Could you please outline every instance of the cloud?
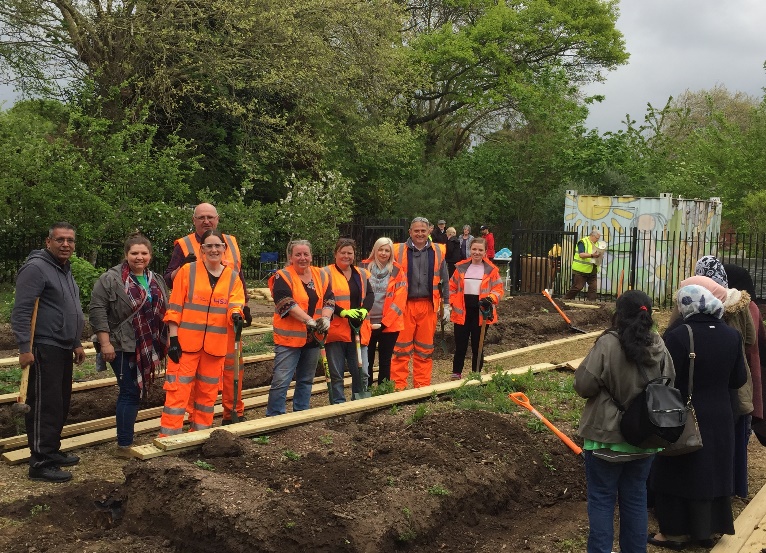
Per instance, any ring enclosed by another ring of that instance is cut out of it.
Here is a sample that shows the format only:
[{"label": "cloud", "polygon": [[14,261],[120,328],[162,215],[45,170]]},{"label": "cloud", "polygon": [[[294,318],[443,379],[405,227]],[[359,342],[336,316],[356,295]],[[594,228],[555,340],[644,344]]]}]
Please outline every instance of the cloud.
[{"label": "cloud", "polygon": [[591,85],[585,89],[586,94],[606,95],[606,101],[591,107],[587,125],[603,132],[621,130],[625,113],[630,113],[633,120],[643,121],[647,102],[658,108],[664,106],[669,96],[677,96],[687,90],[695,91],[712,88],[719,83],[732,92],[740,91],[761,98],[766,84],[766,76],[763,65],[766,60],[766,35],[761,26],[766,17],[766,3],[755,0],[624,0],[620,4],[620,16],[616,26],[624,35],[630,58],[627,65],[605,75],[605,82]]}]

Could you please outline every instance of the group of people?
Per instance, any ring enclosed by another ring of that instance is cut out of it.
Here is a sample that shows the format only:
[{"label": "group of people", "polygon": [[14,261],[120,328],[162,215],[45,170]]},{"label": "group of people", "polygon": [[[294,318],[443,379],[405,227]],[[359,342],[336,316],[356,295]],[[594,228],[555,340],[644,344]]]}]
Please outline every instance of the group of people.
[{"label": "group of people", "polygon": [[[411,358],[413,386],[430,386],[437,316],[454,323],[457,349],[452,378],[460,378],[469,340],[474,346],[473,370],[482,370],[476,347],[480,322],[495,323],[495,307],[504,293],[498,271],[488,256],[486,237],[467,240],[467,258],[457,261],[450,280],[445,246],[430,238],[433,228],[425,217],[414,218],[406,242],[394,244],[388,237],[377,240],[369,258],[359,262],[355,241],[343,237],[335,247],[335,263],[321,268],[313,266],[311,244],[305,240],[293,240],[287,246],[287,264],[269,280],[275,305],[273,320],[275,350],[274,373],[265,415],[284,414],[289,382],[296,381],[292,410],[307,409],[321,347],[325,347],[330,370],[333,404],[345,401],[343,378],[346,369],[352,374],[352,398],[372,386],[371,368],[378,353],[378,384],[390,379],[398,391],[407,387]],[[166,360],[164,379],[165,402],[160,423],[160,437],[180,434],[187,420],[191,431],[212,427],[217,394],[222,393],[223,425],[244,419],[244,405],[241,399],[241,377],[235,390],[236,333],[252,322],[237,239],[217,230],[219,215],[211,203],[197,205],[191,218],[195,231],[175,241],[170,263],[163,277],[149,269],[153,251],[151,242],[139,232],[126,238],[123,261],[102,274],[95,284],[88,309],[94,344],[101,359],[111,365],[119,386],[116,408],[117,438],[114,454],[129,458],[139,405]],[[73,367],[86,359],[81,339],[85,319],[69,260],[75,249],[76,235],[73,225],[63,222],[50,227],[45,249],[33,251],[18,273],[12,327],[19,347],[21,368],[29,368],[28,413],[25,420],[30,450],[29,478],[59,483],[71,479],[71,472],[61,469],[79,463],[79,457],[61,451],[61,434],[69,409]]]},{"label": "group of people", "polygon": [[[611,328],[601,335],[575,373],[574,389],[587,400],[580,422],[579,435],[584,439],[589,521],[588,553],[613,552],[614,505],[620,506],[619,543],[622,553],[645,551],[648,544],[679,551],[689,545],[712,547],[719,535],[734,533],[731,496],[747,497],[747,446],[751,427],[763,423],[763,382],[761,372],[761,353],[766,344],[766,331],[758,308],[752,301],[755,286],[746,270],[734,265],[724,265],[713,256],[703,256],[696,264],[695,275],[681,282],[669,324],[662,337],[654,331],[651,300],[643,291],[627,291],[618,298]],[[629,405],[652,378],[667,377],[686,399],[691,394],[703,445],[698,451],[676,456],[663,456],[661,448],[644,449],[628,443],[620,431],[621,405]],[[648,508],[653,506],[660,531],[648,533]]]}]

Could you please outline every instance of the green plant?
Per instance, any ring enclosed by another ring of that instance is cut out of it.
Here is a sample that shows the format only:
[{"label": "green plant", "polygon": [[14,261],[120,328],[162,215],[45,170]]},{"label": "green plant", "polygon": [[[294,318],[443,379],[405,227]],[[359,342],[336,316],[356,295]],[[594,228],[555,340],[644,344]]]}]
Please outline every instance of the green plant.
[{"label": "green plant", "polygon": [[319,440],[322,445],[328,446],[333,444],[333,437],[330,435],[324,435],[319,437]]},{"label": "green plant", "polygon": [[371,394],[373,397],[376,396],[383,395],[395,392],[395,384],[392,380],[385,379],[382,383],[376,385],[371,388]]},{"label": "green plant", "polygon": [[432,486],[427,489],[429,495],[440,496],[446,496],[450,494],[449,490],[438,484]]},{"label": "green plant", "polygon": [[552,456],[547,452],[546,452],[542,454],[543,464],[550,472],[555,472],[556,470],[555,466],[553,464]]},{"label": "green plant", "polygon": [[2,284],[0,287],[0,323],[10,323],[10,317],[15,298],[15,288],[9,284]]},{"label": "green plant", "polygon": [[405,518],[405,527],[398,532],[397,537],[397,541],[402,542],[407,542],[412,541],[417,538],[417,533],[414,527],[412,516],[412,512],[409,508],[405,507],[401,510]]},{"label": "green plant", "polygon": [[0,393],[10,393],[18,391],[21,378],[21,371],[20,367],[13,367],[15,368],[0,369]]},{"label": "green plant", "polygon": [[264,435],[253,438],[252,441],[260,445],[268,445],[270,441],[270,437],[267,435]]},{"label": "green plant", "polygon": [[415,410],[415,411],[409,419],[408,418],[407,425],[413,425],[424,418],[428,414],[429,410],[427,405],[423,403],[418,405]]},{"label": "green plant", "polygon": [[285,523],[285,528],[287,529],[291,529],[295,528],[297,522],[290,520]]},{"label": "green plant", "polygon": [[541,433],[546,432],[547,428],[544,423],[535,417],[532,417],[527,420],[526,426],[535,433]]},{"label": "green plant", "polygon": [[209,463],[203,460],[196,460],[194,464],[199,468],[203,470],[210,471],[215,471],[215,467]]},{"label": "green plant", "polygon": [[292,461],[296,461],[300,459],[301,458],[300,454],[297,453],[291,450],[288,449],[283,452],[283,456],[288,459]]},{"label": "green plant", "polygon": [[50,506],[46,504],[35,504],[30,510],[30,515],[32,516],[36,516],[44,512],[46,512],[50,510]]},{"label": "green plant", "polygon": [[386,479],[386,485],[389,486],[394,486],[395,484],[395,480],[392,476],[388,476]]},{"label": "green plant", "polygon": [[390,414],[393,415],[397,415],[401,409],[401,408],[399,405],[395,404],[393,404],[390,409]]},{"label": "green plant", "polygon": [[79,257],[74,253],[70,259],[71,269],[72,275],[80,290],[80,299],[83,310],[87,310],[90,302],[92,289],[95,283],[104,270],[96,268],[86,260]]}]

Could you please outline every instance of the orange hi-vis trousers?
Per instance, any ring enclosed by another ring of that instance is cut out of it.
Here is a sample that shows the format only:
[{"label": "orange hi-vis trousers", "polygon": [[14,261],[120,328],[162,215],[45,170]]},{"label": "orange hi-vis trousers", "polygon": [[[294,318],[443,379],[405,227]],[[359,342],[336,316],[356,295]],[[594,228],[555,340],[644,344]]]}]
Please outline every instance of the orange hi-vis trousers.
[{"label": "orange hi-vis trousers", "polygon": [[[234,362],[235,358],[234,347],[234,331],[230,328],[229,332],[231,335],[230,351],[227,352],[223,369],[222,386],[221,392],[223,411],[223,420],[231,420],[231,412],[234,401]],[[239,350],[240,356],[240,367],[237,394],[236,395],[237,399],[236,410],[239,417],[244,416],[244,404],[241,398],[244,377],[241,348],[241,341]]]},{"label": "orange hi-vis trousers", "polygon": [[408,299],[406,304],[403,318],[404,328],[400,331],[394,348],[391,366],[391,377],[394,382],[397,391],[406,389],[409,372],[409,360],[413,357],[413,384],[415,388],[427,386],[431,384],[434,344],[434,336],[436,328],[436,315],[431,297],[421,299]]},{"label": "orange hi-vis trousers", "polygon": [[213,356],[201,351],[193,353],[183,352],[179,363],[175,363],[168,359],[164,388],[166,392],[166,398],[161,418],[160,436],[167,436],[181,433],[188,403],[193,403],[193,410],[190,414],[190,432],[210,428],[213,424],[214,406],[217,398],[224,361],[224,357]]}]

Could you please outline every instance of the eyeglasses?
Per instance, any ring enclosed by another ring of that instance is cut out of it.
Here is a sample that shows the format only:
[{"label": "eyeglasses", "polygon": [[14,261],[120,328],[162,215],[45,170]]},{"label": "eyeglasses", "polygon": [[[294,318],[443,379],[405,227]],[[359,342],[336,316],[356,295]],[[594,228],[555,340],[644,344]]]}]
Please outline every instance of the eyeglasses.
[{"label": "eyeglasses", "polygon": [[70,238],[58,237],[60,238],[51,239],[58,244],[62,244],[67,243],[75,244],[75,240],[74,238]]},{"label": "eyeglasses", "polygon": [[218,215],[214,216],[195,216],[195,219],[205,221],[210,221],[214,220],[218,218]]},{"label": "eyeglasses", "polygon": [[226,245],[222,243],[214,243],[212,244],[203,244],[200,246],[204,249],[209,250],[215,249],[216,250],[224,250],[226,247]]}]

